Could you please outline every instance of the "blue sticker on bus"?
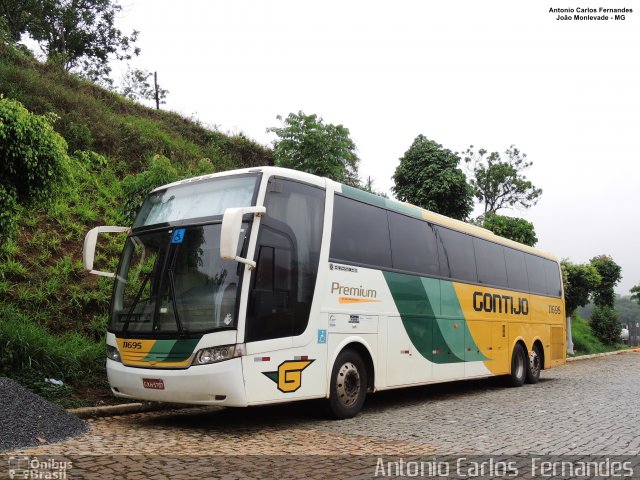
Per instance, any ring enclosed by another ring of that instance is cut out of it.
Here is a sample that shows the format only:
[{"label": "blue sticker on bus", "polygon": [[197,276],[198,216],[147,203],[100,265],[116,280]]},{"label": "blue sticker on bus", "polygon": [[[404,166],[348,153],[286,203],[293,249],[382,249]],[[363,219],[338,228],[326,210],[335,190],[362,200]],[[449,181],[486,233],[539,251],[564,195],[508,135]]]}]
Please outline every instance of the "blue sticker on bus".
[{"label": "blue sticker on bus", "polygon": [[171,243],[175,244],[179,244],[183,242],[184,238],[185,229],[184,228],[182,229],[178,229],[174,232]]},{"label": "blue sticker on bus", "polygon": [[318,331],[317,342],[319,344],[324,344],[326,343],[327,335],[327,331],[323,329],[319,329]]}]

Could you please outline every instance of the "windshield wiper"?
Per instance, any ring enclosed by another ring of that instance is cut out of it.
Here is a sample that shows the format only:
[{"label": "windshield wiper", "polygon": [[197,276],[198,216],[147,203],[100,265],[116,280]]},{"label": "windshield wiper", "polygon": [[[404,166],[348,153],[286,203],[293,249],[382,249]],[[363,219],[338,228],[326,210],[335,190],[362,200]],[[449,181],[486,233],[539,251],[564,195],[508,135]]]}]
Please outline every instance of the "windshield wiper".
[{"label": "windshield wiper", "polygon": [[184,335],[185,333],[181,322],[179,316],[176,299],[175,284],[174,277],[174,273],[173,269],[169,269],[168,271],[171,300],[173,307],[174,312],[174,316],[179,335]]},{"label": "windshield wiper", "polygon": [[151,276],[151,271],[145,275],[145,276],[141,286],[140,287],[128,312],[126,315],[126,320],[122,332],[125,333],[128,331],[128,327],[133,313],[138,303],[146,285],[149,280]]}]

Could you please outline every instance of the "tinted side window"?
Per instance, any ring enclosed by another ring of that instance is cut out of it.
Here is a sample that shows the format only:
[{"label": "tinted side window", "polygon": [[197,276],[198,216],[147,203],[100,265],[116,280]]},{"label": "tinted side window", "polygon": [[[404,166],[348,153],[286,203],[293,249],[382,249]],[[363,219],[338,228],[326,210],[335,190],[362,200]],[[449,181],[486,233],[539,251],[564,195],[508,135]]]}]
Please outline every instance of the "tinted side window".
[{"label": "tinted side window", "polygon": [[439,267],[437,246],[434,228],[430,223],[393,212],[388,212],[389,227],[390,231],[393,268],[428,275],[439,275]]},{"label": "tinted side window", "polygon": [[513,249],[505,246],[504,250],[507,270],[508,287],[516,290],[529,291],[529,285],[525,260],[525,253]]},{"label": "tinted side window", "polygon": [[526,254],[526,264],[530,291],[537,294],[547,295],[545,268],[544,264],[545,260],[539,257],[530,254]]},{"label": "tinted side window", "polygon": [[560,297],[562,295],[560,278],[560,274],[559,267],[557,263],[549,260],[545,260],[545,271],[547,286],[547,290],[549,295]]},{"label": "tinted side window", "polygon": [[366,265],[376,267],[388,268],[392,266],[387,212],[383,209],[336,195],[334,205],[333,230],[329,257],[333,260]]},{"label": "tinted side window", "polygon": [[269,182],[265,205],[268,213],[262,218],[256,254],[257,267],[252,277],[252,286],[247,314],[247,342],[302,334],[307,326],[317,274],[322,235],[325,193],[322,189],[292,181],[272,178]]},{"label": "tinted side window", "polygon": [[507,287],[507,276],[504,252],[504,247],[500,245],[478,238],[473,238],[478,278],[480,283],[502,287]]},{"label": "tinted side window", "polygon": [[442,241],[444,255],[440,257],[441,272],[445,276],[448,271],[451,278],[477,283],[477,276],[473,242],[472,237],[466,234],[458,232],[437,226],[438,235]]}]

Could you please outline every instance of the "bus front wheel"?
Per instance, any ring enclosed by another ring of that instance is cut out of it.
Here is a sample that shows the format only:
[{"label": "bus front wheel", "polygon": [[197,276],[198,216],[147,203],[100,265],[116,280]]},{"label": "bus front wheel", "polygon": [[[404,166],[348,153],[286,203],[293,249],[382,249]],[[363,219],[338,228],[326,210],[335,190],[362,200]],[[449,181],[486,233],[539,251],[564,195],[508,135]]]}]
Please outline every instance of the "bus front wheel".
[{"label": "bus front wheel", "polygon": [[367,374],[364,362],[359,354],[352,350],[345,350],[339,354],[333,367],[331,377],[329,401],[329,406],[330,412],[334,418],[342,419],[351,418],[358,414],[364,403],[367,391]]},{"label": "bus front wheel", "polygon": [[507,377],[507,382],[510,387],[519,387],[523,385],[527,376],[527,372],[529,363],[524,347],[519,343],[515,345],[512,355],[511,366],[511,373]]}]

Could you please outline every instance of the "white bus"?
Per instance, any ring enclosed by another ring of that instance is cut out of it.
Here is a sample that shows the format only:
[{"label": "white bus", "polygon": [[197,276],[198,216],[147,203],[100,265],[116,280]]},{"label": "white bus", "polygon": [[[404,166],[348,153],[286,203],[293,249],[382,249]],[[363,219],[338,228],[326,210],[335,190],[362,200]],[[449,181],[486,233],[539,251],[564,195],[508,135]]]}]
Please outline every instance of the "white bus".
[{"label": "white bus", "polygon": [[[150,192],[131,227],[96,227],[85,236],[84,267],[92,273],[115,276],[107,336],[107,372],[111,389],[117,397],[167,402],[240,407],[327,397],[331,412],[340,419],[359,413],[368,392],[421,384],[502,375],[514,386],[537,382],[541,371],[565,362],[565,333],[563,292],[558,261],[550,254],[498,237],[483,229],[405,204],[389,200],[311,174],[271,167],[217,173],[172,183]],[[116,274],[93,270],[96,236],[103,231],[128,233]]]}]

